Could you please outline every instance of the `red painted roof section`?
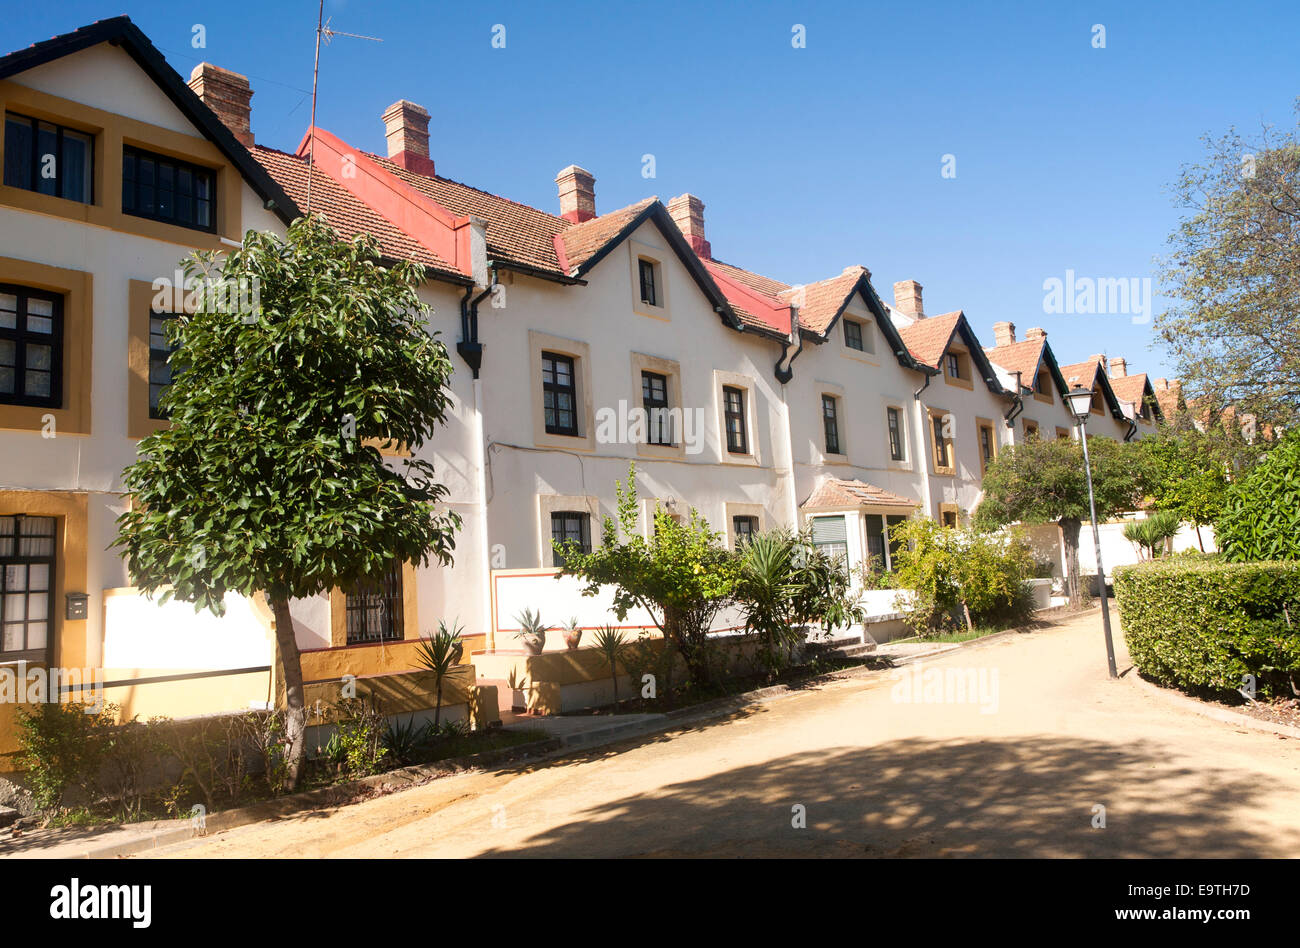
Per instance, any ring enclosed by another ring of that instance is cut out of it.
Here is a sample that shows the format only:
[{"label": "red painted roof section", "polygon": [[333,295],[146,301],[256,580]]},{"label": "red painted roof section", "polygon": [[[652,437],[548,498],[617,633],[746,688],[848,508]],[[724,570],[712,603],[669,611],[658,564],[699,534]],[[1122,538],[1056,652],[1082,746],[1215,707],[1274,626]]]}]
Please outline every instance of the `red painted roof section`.
[{"label": "red painted roof section", "polygon": [[735,267],[720,266],[714,260],[702,260],[705,266],[739,318],[747,325],[776,332],[788,336],[792,331],[792,311],[789,303],[760,292],[749,283],[738,280],[734,274]]}]

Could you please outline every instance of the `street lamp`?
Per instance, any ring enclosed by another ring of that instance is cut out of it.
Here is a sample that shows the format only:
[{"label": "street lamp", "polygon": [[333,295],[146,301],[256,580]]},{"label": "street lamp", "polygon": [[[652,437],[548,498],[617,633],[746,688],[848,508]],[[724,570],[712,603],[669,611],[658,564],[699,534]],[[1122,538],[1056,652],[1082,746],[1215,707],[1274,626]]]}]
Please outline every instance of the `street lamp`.
[{"label": "street lamp", "polygon": [[1093,390],[1077,385],[1066,394],[1066,400],[1079,428],[1088,490],[1090,513],[1097,567],[1103,625],[1107,654],[1109,674],[1112,679],[1118,677],[1110,622],[1108,600],[1100,544],[1099,531],[1096,514],[1087,443],[1086,424],[1090,414],[1093,395]]}]

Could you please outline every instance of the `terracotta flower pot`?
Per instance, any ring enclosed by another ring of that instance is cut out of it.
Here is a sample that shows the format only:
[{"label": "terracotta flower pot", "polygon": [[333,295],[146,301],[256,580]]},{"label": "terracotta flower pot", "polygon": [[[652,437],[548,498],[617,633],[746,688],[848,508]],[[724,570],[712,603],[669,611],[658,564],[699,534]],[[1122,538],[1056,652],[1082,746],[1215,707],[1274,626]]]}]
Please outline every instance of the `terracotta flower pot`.
[{"label": "terracotta flower pot", "polygon": [[573,632],[565,631],[563,635],[566,646],[569,650],[576,650],[579,646],[584,631],[580,629]]}]

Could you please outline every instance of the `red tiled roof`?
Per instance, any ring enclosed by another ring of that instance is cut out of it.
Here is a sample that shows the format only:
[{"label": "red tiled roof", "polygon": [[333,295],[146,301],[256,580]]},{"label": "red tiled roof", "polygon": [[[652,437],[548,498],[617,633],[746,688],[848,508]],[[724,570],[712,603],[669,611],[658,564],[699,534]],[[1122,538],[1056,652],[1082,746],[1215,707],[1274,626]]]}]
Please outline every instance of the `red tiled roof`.
[{"label": "red tiled roof", "polygon": [[1118,399],[1122,402],[1136,403],[1140,407],[1143,399],[1148,376],[1144,373],[1130,375],[1110,378],[1111,387]]},{"label": "red tiled roof", "polygon": [[1033,389],[1046,344],[1045,338],[1029,339],[1003,346],[986,348],[985,352],[990,360],[1013,375],[1019,371],[1022,386],[1027,389]]},{"label": "red tiled roof", "polygon": [[1173,380],[1168,383],[1168,388],[1155,388],[1155,395],[1163,417],[1171,422],[1179,412],[1179,402],[1181,395],[1181,381]]},{"label": "red tiled roof", "polygon": [[554,236],[573,225],[559,217],[529,206],[438,176],[430,176],[411,171],[385,157],[369,154],[369,158],[407,184],[425,194],[454,214],[480,217],[487,223],[485,236],[489,257],[556,273],[562,273],[554,245]]},{"label": "red tiled roof", "polygon": [[791,289],[790,285],[740,268],[712,258],[705,261],[716,275],[719,271],[727,277],[763,295],[774,298],[779,296],[783,291]]},{"label": "red tiled roof", "polygon": [[[313,212],[320,211],[342,238],[349,239],[359,234],[373,234],[385,256],[395,260],[410,260],[441,272],[460,275],[449,263],[408,235],[317,168],[311,170]],[[297,205],[305,209],[309,163],[304,158],[255,144],[250,152],[272,178]]]},{"label": "red tiled roof", "polygon": [[909,511],[919,505],[919,501],[893,493],[859,480],[849,480],[830,478],[818,486],[801,506],[802,510],[863,506],[892,507]]},{"label": "red tiled roof", "polygon": [[658,199],[653,196],[626,207],[573,225],[561,220],[565,229],[555,235],[552,241],[553,256],[558,245],[563,249],[565,272],[571,273],[586,262],[652,204]]},{"label": "red tiled roof", "polygon": [[916,361],[936,370],[963,315],[961,311],[947,313],[918,319],[898,332]]},{"label": "red tiled roof", "polygon": [[1085,361],[1059,367],[1068,387],[1073,388],[1076,384],[1085,387],[1090,387],[1095,384],[1096,378],[1101,368],[1099,359],[1091,358]]},{"label": "red tiled roof", "polygon": [[843,307],[860,280],[870,274],[863,266],[851,266],[836,277],[784,290],[779,294],[782,300],[797,303],[801,326],[819,334],[826,332],[832,321]]},{"label": "red tiled roof", "polygon": [[750,281],[740,281],[736,275],[738,269],[707,258],[703,263],[726,298],[728,303],[743,323],[754,328],[786,336],[792,332],[791,309],[789,303],[756,289]]}]

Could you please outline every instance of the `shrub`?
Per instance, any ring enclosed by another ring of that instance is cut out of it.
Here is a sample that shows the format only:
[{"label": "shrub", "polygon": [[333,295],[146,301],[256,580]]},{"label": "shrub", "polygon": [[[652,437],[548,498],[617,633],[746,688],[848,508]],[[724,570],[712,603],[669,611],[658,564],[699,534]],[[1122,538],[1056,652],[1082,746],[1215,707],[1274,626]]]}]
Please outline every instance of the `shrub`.
[{"label": "shrub", "polygon": [[384,737],[387,726],[386,718],[375,701],[363,698],[341,699],[335,710],[338,716],[336,735],[337,739],[337,753],[350,776],[367,776],[380,772],[388,755],[388,750],[384,743]]},{"label": "shrub", "polygon": [[34,803],[43,810],[61,806],[67,791],[78,787],[88,796],[93,796],[106,748],[104,733],[115,725],[118,707],[107,703],[96,713],[89,713],[84,705],[74,703],[42,702],[32,709],[20,708],[17,717],[21,753],[19,762],[27,771]]},{"label": "shrub", "polygon": [[947,528],[928,518],[915,518],[891,530],[891,537],[900,540],[900,550],[894,558],[894,573],[901,587],[911,592],[911,597],[900,598],[907,622],[918,635],[929,635],[951,629],[964,604],[974,624],[1010,624],[1027,619],[1033,606],[1025,582],[1032,576],[1033,562],[1029,547],[1018,532],[994,533],[979,530]]},{"label": "shrub", "polygon": [[1123,530],[1124,537],[1137,545],[1153,559],[1160,555],[1164,549],[1166,542],[1176,536],[1181,526],[1178,515],[1170,510],[1158,510],[1146,518],[1128,523]]},{"label": "shrub", "polygon": [[1289,433],[1243,478],[1233,483],[1229,489],[1215,529],[1216,539],[1225,559],[1231,561],[1300,560],[1300,429]]},{"label": "shrub", "polygon": [[1126,643],[1133,662],[1144,675],[1166,684],[1227,694],[1241,687],[1243,675],[1255,675],[1258,690],[1265,695],[1289,693],[1289,685],[1300,680],[1300,562],[1229,563],[1213,557],[1172,557],[1115,570],[1115,589]]}]

